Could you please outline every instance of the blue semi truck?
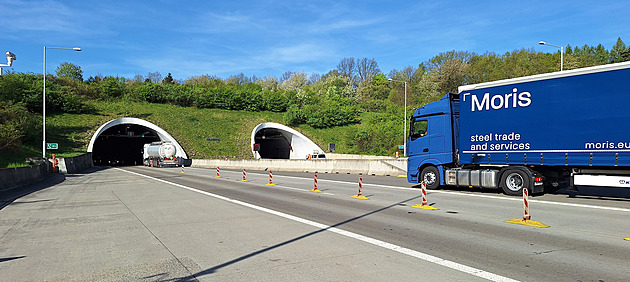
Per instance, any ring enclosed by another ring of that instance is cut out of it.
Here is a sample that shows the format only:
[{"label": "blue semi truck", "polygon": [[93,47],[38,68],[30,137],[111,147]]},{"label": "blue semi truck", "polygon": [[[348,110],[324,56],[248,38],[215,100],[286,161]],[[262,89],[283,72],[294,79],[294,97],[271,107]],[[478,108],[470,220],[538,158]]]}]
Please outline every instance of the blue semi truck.
[{"label": "blue semi truck", "polygon": [[524,186],[532,193],[539,193],[583,185],[630,188],[630,95],[630,89],[626,86],[630,80],[630,62],[598,66],[463,86],[458,87],[458,94],[448,93],[438,101],[426,105],[416,110],[411,118],[411,128],[406,149],[408,157],[408,182],[413,183],[425,182],[430,189],[443,185],[483,188],[502,189],[507,195],[520,195]]}]

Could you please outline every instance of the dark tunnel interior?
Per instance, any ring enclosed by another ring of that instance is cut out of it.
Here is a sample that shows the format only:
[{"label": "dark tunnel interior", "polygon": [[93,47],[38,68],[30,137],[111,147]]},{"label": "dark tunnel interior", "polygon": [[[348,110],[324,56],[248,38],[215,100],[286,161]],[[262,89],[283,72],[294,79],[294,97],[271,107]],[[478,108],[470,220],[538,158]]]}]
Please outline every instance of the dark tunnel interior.
[{"label": "dark tunnel interior", "polygon": [[255,133],[255,143],[260,144],[260,148],[259,153],[261,158],[276,159],[289,159],[290,157],[291,146],[289,141],[278,129],[272,128],[265,128]]},{"label": "dark tunnel interior", "polygon": [[144,126],[132,124],[122,124],[110,128],[106,130],[99,135],[94,143],[92,151],[92,156],[94,165],[101,166],[121,166],[142,165],[142,153],[144,144],[159,141],[161,140],[155,131]]}]

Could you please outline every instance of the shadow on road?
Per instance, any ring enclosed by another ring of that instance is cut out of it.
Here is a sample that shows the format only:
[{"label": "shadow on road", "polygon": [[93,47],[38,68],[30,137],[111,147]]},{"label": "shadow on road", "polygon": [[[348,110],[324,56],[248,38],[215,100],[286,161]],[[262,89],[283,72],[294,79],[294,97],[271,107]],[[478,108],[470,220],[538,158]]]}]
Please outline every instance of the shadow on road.
[{"label": "shadow on road", "polygon": [[[79,177],[83,175],[106,169],[106,167],[95,167],[93,168],[87,169],[79,173],[65,175],[63,174],[52,173],[40,181],[36,183],[2,191],[0,191],[0,210],[9,205],[13,203],[15,200],[35,192],[49,188],[65,181],[66,178],[75,177]],[[50,201],[48,200],[38,200],[40,201],[26,202],[20,202],[20,204],[25,204],[29,203],[45,201]]]},{"label": "shadow on road", "polygon": [[169,281],[198,281],[197,277],[212,274],[220,269],[239,262],[264,253],[306,238],[343,225],[374,214],[378,213],[396,206],[403,205],[407,202],[415,200],[422,196],[416,196],[405,200],[401,201],[353,218],[341,222],[330,226],[326,228],[314,231],[292,239],[286,241],[251,253],[205,270],[192,274],[189,276],[168,280]]},{"label": "shadow on road", "polygon": [[560,190],[553,194],[561,195],[565,195],[571,198],[589,199],[611,201],[615,201],[630,202],[630,189],[626,188],[610,188],[606,187],[584,186],[580,186],[577,191],[573,191],[565,189]]}]

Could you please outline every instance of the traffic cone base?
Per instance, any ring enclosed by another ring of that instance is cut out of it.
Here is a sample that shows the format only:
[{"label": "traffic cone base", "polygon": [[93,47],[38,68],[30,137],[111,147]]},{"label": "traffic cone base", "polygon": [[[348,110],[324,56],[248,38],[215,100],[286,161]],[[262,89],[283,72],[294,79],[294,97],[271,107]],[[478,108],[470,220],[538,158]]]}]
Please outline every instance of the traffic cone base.
[{"label": "traffic cone base", "polygon": [[369,198],[365,196],[361,195],[355,195],[350,197],[353,198],[365,200],[369,200]]},{"label": "traffic cone base", "polygon": [[503,222],[516,224],[529,226],[541,228],[546,228],[550,227],[550,226],[537,221],[529,220],[525,220],[518,218],[514,218]]},{"label": "traffic cone base", "polygon": [[309,190],[309,192],[322,193],[322,191],[318,189],[313,189]]},{"label": "traffic cone base", "polygon": [[439,210],[439,209],[429,205],[417,204],[415,205],[413,205],[410,207],[423,209],[428,210]]},{"label": "traffic cone base", "polygon": [[276,186],[276,184],[271,183],[269,183],[265,185],[269,186]]}]

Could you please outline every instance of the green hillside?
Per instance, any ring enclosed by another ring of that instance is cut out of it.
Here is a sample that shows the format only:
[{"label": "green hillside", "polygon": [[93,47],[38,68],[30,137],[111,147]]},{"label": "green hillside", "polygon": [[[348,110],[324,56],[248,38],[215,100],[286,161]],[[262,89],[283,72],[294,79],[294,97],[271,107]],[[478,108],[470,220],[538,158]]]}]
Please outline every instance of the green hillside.
[{"label": "green hillside", "polygon": [[[211,158],[252,158],[250,146],[251,132],[256,125],[265,122],[283,122],[283,113],[236,111],[213,109],[202,109],[164,104],[155,104],[139,102],[110,102],[88,101],[87,104],[93,108],[93,113],[87,114],[74,114],[66,113],[49,115],[46,120],[47,126],[47,143],[59,143],[59,150],[49,150],[47,154],[54,153],[58,156],[67,157],[85,153],[94,132],[103,124],[111,120],[124,117],[134,117],[150,121],[170,133],[185,149],[190,158],[196,159]],[[357,130],[358,125],[343,126],[332,129],[315,129],[305,124],[296,129],[314,141],[322,148],[327,148],[327,143],[336,143],[336,152],[347,153],[353,152],[341,138]],[[0,167],[25,166],[25,158],[41,157],[41,129],[38,136],[34,136],[17,151],[0,153]],[[221,141],[209,141],[205,138],[217,138]]]},{"label": "green hillside", "polygon": [[[209,75],[202,75],[180,80],[174,80],[170,73],[162,79],[160,73],[150,73],[146,78],[139,74],[131,78],[98,75],[84,80],[81,67],[67,62],[60,64],[55,74],[46,74],[47,143],[59,143],[59,149],[54,152],[60,156],[71,156],[86,152],[90,139],[98,127],[111,120],[123,117],[136,117],[153,123],[170,133],[185,149],[190,158],[252,158],[250,146],[251,131],[258,123],[277,122],[296,129],[325,149],[329,143],[336,143],[336,153],[376,155],[394,155],[403,139],[403,121],[410,117],[414,108],[439,99],[447,92],[456,93],[457,86],[558,71],[559,53],[549,54],[523,49],[503,54],[488,53],[480,54],[463,51],[450,51],[441,53],[427,61],[384,73],[373,58],[343,58],[337,67],[322,75],[299,72],[287,72],[280,78],[269,76],[263,78],[241,74],[224,79]],[[41,157],[42,144],[43,74],[16,73],[9,70],[0,77],[0,168],[26,165],[25,159]],[[566,70],[630,60],[630,50],[620,38],[610,51],[601,46],[567,47],[564,66]]]}]

